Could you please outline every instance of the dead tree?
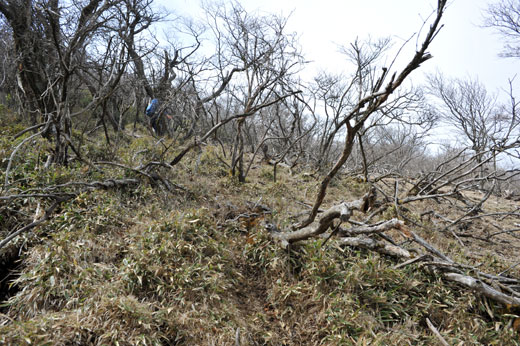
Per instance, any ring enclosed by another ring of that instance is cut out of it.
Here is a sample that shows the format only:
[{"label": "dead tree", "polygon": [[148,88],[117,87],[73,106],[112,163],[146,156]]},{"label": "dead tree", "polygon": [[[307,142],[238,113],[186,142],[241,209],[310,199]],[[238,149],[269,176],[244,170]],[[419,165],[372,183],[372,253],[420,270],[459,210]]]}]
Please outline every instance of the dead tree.
[{"label": "dead tree", "polygon": [[216,65],[222,68],[224,63],[230,66],[236,66],[241,69],[240,76],[230,83],[227,93],[236,101],[236,109],[247,116],[236,119],[235,123],[236,129],[230,166],[233,173],[241,182],[245,182],[244,149],[244,133],[247,119],[256,113],[255,109],[268,103],[274,104],[282,100],[284,96],[291,93],[290,89],[287,83],[291,75],[296,69],[299,63],[298,52],[292,37],[285,33],[286,18],[271,16],[258,16],[247,13],[244,8],[237,3],[233,3],[229,8],[221,7],[208,8],[207,12],[211,19],[213,32],[218,33]]},{"label": "dead tree", "polygon": [[440,30],[440,21],[443,15],[446,5],[446,1],[440,0],[437,8],[435,17],[421,45],[415,54],[403,70],[398,73],[393,73],[389,78],[389,73],[388,69],[384,70],[371,89],[369,94],[361,98],[357,102],[338,124],[346,128],[346,132],[343,149],[341,155],[335,164],[322,180],[312,209],[308,217],[303,221],[294,227],[300,229],[306,227],[314,221],[327,192],[327,189],[331,181],[341,169],[351,154],[357,134],[363,127],[368,119],[379,109],[387,103],[389,98],[402,84],[409,75],[423,63],[433,57],[426,51]]},{"label": "dead tree", "polygon": [[[241,5],[235,2],[228,6],[209,6],[206,10],[210,30],[213,36],[216,54],[208,60],[211,67],[211,72],[216,73],[218,82],[213,90],[207,91],[198,86],[194,77],[193,89],[198,99],[196,109],[198,113],[206,114],[219,121],[212,120],[212,127],[185,147],[169,164],[174,165],[189,151],[214,134],[226,124],[231,123],[235,125],[233,146],[230,166],[234,175],[241,181],[245,181],[244,148],[244,135],[245,123],[263,109],[271,106],[299,92],[289,87],[288,82],[289,78],[297,69],[300,59],[292,37],[285,34],[284,28],[288,19],[274,16],[257,16],[247,13]],[[219,108],[204,106],[220,97],[230,100],[229,107],[224,118],[210,114]]]},{"label": "dead tree", "polygon": [[[52,141],[54,148],[52,155],[53,161],[59,164],[66,164],[68,160],[68,150],[72,149],[79,158],[81,155],[73,143],[71,136],[75,110],[71,106],[74,102],[75,94],[81,90],[85,79],[81,78],[80,74],[87,75],[92,72],[89,63],[94,51],[98,52],[103,45],[94,46],[102,37],[106,39],[108,49],[101,53],[100,65],[96,62],[96,66],[103,66],[101,85],[94,84],[98,92],[92,96],[94,100],[85,107],[91,109],[97,106],[104,107],[107,98],[117,86],[124,72],[127,61],[126,51],[117,48],[113,35],[106,35],[107,32],[121,32],[128,28],[119,21],[121,13],[128,13],[129,8],[119,1],[108,1],[92,0],[69,4],[54,0],[35,2],[3,0],[0,4],[0,13],[4,16],[12,31],[14,48],[18,58],[18,85],[24,98],[27,110],[31,115],[32,123],[40,129],[43,136]],[[138,1],[133,4],[139,4],[144,9],[151,3],[144,1]],[[141,22],[145,17],[139,17],[136,22]]]},{"label": "dead tree", "polygon": [[490,4],[486,12],[484,24],[486,26],[496,30],[504,37],[504,46],[502,56],[509,57],[520,58],[520,4],[514,0],[498,0],[495,2]]}]

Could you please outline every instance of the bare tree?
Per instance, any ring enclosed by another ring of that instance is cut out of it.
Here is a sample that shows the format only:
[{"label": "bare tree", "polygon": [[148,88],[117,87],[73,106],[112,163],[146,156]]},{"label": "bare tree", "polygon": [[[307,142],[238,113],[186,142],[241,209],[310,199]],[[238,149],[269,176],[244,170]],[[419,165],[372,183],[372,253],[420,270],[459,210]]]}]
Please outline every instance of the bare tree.
[{"label": "bare tree", "polygon": [[380,70],[379,62],[391,45],[389,38],[377,40],[368,39],[365,43],[357,39],[350,46],[340,48],[348,61],[354,64],[355,69],[351,76],[326,74],[322,73],[315,78],[314,91],[323,110],[320,118],[324,119],[319,127],[321,131],[319,138],[319,152],[317,165],[322,166],[329,161],[334,144],[336,136],[343,128],[349,117],[349,111],[365,96],[370,94],[378,80],[378,74]]},{"label": "bare tree", "polygon": [[430,93],[436,96],[441,102],[439,110],[445,123],[454,126],[467,142],[469,146],[477,155],[477,162],[482,162],[483,159],[482,154],[490,145],[491,138],[495,137],[501,129],[500,123],[502,119],[498,115],[495,96],[489,95],[485,87],[477,80],[465,79],[467,80],[455,79],[449,79],[440,74],[428,76],[430,85],[429,89]]},{"label": "bare tree", "polygon": [[349,166],[349,172],[356,173],[362,173],[366,182],[375,181],[390,176],[410,176],[418,173],[426,160],[426,143],[425,139],[426,133],[419,130],[415,127],[400,123],[394,124],[390,123],[383,126],[378,126],[370,127],[360,133],[358,140],[360,145],[358,149],[353,151],[352,158],[353,164]]},{"label": "bare tree", "polygon": [[423,63],[433,57],[426,51],[440,30],[440,22],[446,6],[446,1],[440,0],[437,8],[435,17],[421,45],[407,65],[398,73],[396,72],[389,77],[389,73],[388,69],[384,69],[380,76],[368,91],[365,96],[360,97],[356,103],[338,124],[337,127],[345,127],[346,133],[343,149],[339,158],[335,164],[322,180],[312,209],[307,219],[306,219],[294,227],[301,229],[311,224],[315,219],[326,195],[328,187],[331,181],[341,169],[350,156],[358,133],[365,125],[368,119],[388,102],[389,98],[402,84],[409,75]]},{"label": "bare tree", "polygon": [[[488,94],[484,86],[477,81],[469,79],[463,80],[450,80],[439,74],[430,78],[430,90],[441,102],[439,109],[445,123],[454,126],[463,139],[461,144],[465,145],[474,152],[474,157],[479,168],[477,172],[480,178],[488,176],[490,171],[495,172],[499,169],[498,162],[501,156],[512,155],[520,143],[518,141],[518,130],[519,122],[516,109],[517,105],[513,92],[511,80],[509,90],[510,104],[499,105],[495,97]],[[480,188],[484,189],[485,181],[481,179]],[[495,186],[500,187],[500,183]]]},{"label": "bare tree", "polygon": [[309,139],[317,123],[317,120],[314,114],[307,112],[308,105],[302,95],[298,94],[272,106],[264,109],[259,113],[259,117],[255,121],[251,122],[251,130],[254,134],[249,140],[252,147],[253,155],[245,172],[246,176],[260,150],[263,152],[263,160],[273,166],[273,180],[276,181],[277,177],[277,166],[284,166],[290,170],[300,163],[301,158],[307,155],[308,148],[303,145],[304,139]]},{"label": "bare tree", "polygon": [[[92,71],[88,62],[103,45],[94,45],[103,37],[107,43],[101,55],[102,59],[95,66],[101,66],[100,76],[93,102],[87,108],[100,105],[105,113],[106,99],[116,88],[124,72],[127,60],[125,51],[117,48],[114,36],[106,33],[115,27],[120,31],[126,30],[129,26],[117,25],[121,13],[126,13],[129,9],[120,1],[106,1],[94,0],[69,3],[62,3],[57,0],[26,2],[6,0],[0,2],[0,13],[4,16],[12,31],[15,51],[19,62],[18,76],[20,87],[33,123],[41,128],[41,134],[54,142],[53,161],[62,165],[67,163],[67,149],[71,148],[79,158],[80,154],[71,141],[72,120],[73,116],[71,106],[74,102],[74,93],[81,89],[79,85],[86,81],[80,78],[80,71],[84,71],[84,75]],[[136,1],[141,4],[150,5],[142,1]]]},{"label": "bare tree", "polygon": [[520,2],[517,0],[501,0],[489,5],[485,14],[485,18],[484,25],[488,27],[496,29],[504,38],[505,40],[502,56],[507,57],[520,58]]},{"label": "bare tree", "polygon": [[271,15],[267,16],[251,15],[239,4],[235,2],[228,6],[221,4],[209,6],[206,10],[216,42],[216,54],[212,61],[217,70],[222,71],[228,66],[234,66],[239,74],[229,85],[226,91],[234,101],[236,111],[244,115],[235,120],[236,129],[230,166],[233,174],[237,176],[240,182],[245,182],[244,149],[244,137],[247,126],[246,122],[248,118],[253,116],[261,109],[278,102],[293,93],[288,82],[300,62],[299,54],[292,36],[285,33],[286,18]]}]

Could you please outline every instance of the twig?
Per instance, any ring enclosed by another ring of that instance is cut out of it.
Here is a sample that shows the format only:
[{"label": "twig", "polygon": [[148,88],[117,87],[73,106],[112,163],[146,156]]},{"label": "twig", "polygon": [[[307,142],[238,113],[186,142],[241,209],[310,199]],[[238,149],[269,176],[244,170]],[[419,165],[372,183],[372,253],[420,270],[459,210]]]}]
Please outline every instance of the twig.
[{"label": "twig", "polygon": [[488,240],[493,237],[502,234],[508,234],[518,232],[520,231],[520,228],[514,228],[514,229],[499,231],[501,232],[497,232],[490,234],[487,238]]},{"label": "twig", "polygon": [[235,346],[239,346],[241,345],[240,340],[240,327],[237,327],[235,335]]},{"label": "twig", "polygon": [[76,195],[67,193],[49,194],[41,194],[36,193],[32,194],[20,194],[14,195],[0,196],[0,200],[11,201],[15,199],[26,198],[47,198],[56,200],[58,198],[70,196],[75,197],[75,196]]},{"label": "twig", "polygon": [[61,203],[67,201],[92,188],[105,188],[120,187],[139,183],[139,180],[133,179],[109,179],[105,181],[96,181],[89,183],[77,183],[86,187],[87,188],[75,193],[42,194],[37,194],[2,196],[0,200],[10,200],[18,198],[38,197],[43,198],[52,198],[55,202],[47,209],[45,211],[44,215],[39,219],[13,232],[0,242],[0,249],[6,246],[14,238],[24,232],[34,228],[50,218],[57,206]]},{"label": "twig", "polygon": [[406,261],[394,266],[393,269],[399,269],[406,266],[422,260],[430,256],[431,255],[424,254],[423,255],[413,258],[407,261]]},{"label": "twig", "polygon": [[13,136],[15,140],[16,139],[19,138],[19,137],[28,132],[32,131],[41,127],[45,126],[48,123],[41,123],[29,127],[19,132]]},{"label": "twig", "polygon": [[322,249],[328,241],[335,235],[337,234],[340,228],[341,222],[340,222],[325,240],[322,244],[321,247]]},{"label": "twig", "polygon": [[132,171],[138,173],[147,177],[152,181],[156,180],[148,173],[138,168],[134,168],[124,165],[120,163],[107,161],[97,161],[99,162],[94,162],[94,164],[109,165],[114,166]]},{"label": "twig", "polygon": [[449,345],[437,329],[427,317],[426,320],[426,321],[429,328],[434,334],[443,346],[449,346]]},{"label": "twig", "polygon": [[9,158],[7,167],[5,172],[5,176],[4,187],[7,187],[9,184],[9,175],[13,159],[18,150],[27,142],[35,137],[40,135],[45,132],[48,128],[49,122],[48,124],[47,122],[45,127],[42,131],[35,133],[32,135],[26,138],[15,147]]},{"label": "twig", "polygon": [[377,215],[384,211],[385,211],[388,206],[387,204],[384,204],[370,214],[363,222],[363,223],[367,223]]},{"label": "twig", "polygon": [[31,223],[12,233],[0,242],[0,250],[4,247],[13,239],[17,236],[28,230],[32,229],[36,227],[42,223],[48,220],[56,208],[60,203],[68,200],[73,197],[67,198],[57,198],[55,202],[47,209],[46,209],[45,213],[42,218]]},{"label": "twig", "polygon": [[412,236],[414,241],[421,245],[425,248],[430,252],[439,257],[450,263],[454,263],[455,262],[442,253],[423,239],[411,230],[407,230]]},{"label": "twig", "polygon": [[498,276],[500,276],[506,273],[517,266],[520,265],[520,262],[518,262],[514,264],[509,267],[505,270],[498,274]]}]

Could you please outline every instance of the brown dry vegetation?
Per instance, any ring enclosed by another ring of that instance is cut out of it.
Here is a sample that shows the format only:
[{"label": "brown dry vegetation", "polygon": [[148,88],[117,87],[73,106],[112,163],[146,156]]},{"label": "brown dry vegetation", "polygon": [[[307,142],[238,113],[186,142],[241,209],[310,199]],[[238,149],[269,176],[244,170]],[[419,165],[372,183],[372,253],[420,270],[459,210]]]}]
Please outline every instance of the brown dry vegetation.
[{"label": "brown dry vegetation", "polygon": [[[200,153],[193,153],[173,169],[161,168],[159,173],[177,186],[172,193],[143,179],[138,186],[116,189],[91,189],[62,204],[49,221],[18,238],[0,253],[5,264],[13,256],[13,249],[22,249],[19,261],[13,267],[17,274],[0,315],[0,344],[102,345],[106,344],[235,345],[237,337],[241,345],[418,345],[439,343],[426,324],[428,317],[450,345],[519,345],[518,308],[502,306],[454,284],[444,281],[427,268],[412,265],[396,269],[397,260],[377,253],[339,245],[332,240],[325,244],[319,239],[298,243],[286,252],[272,238],[265,224],[272,224],[285,231],[308,209],[319,183],[303,170],[292,174],[280,167],[274,183],[272,167],[262,162],[255,163],[246,184],[238,183],[218,157],[219,148],[207,145]],[[514,267],[520,245],[518,233],[502,234],[483,241],[493,230],[491,222],[514,224],[518,220],[493,218],[473,222],[458,232],[464,246],[449,232],[439,233],[443,223],[435,218],[421,217],[422,212],[433,210],[452,219],[457,217],[457,209],[442,200],[429,200],[407,205],[397,211],[392,204],[377,218],[381,220],[402,216],[410,228],[457,261],[477,266],[483,272],[498,273],[506,270],[511,277],[520,278],[520,266]],[[36,140],[20,156],[11,177],[27,190],[33,187],[63,184],[69,181],[85,181],[138,177],[138,173],[111,166],[97,172],[80,163],[64,168],[41,169],[39,159],[46,149],[43,140]],[[110,147],[89,144],[89,157],[116,158],[123,164],[134,166],[160,156],[161,147],[153,137],[132,138],[120,134],[117,144]],[[359,198],[370,187],[351,176],[342,176],[333,181],[324,206]],[[17,213],[35,214],[35,199],[2,203],[2,237],[19,226]],[[3,128],[2,160],[10,154],[12,129]],[[493,197],[483,208],[489,211],[500,211],[507,201]],[[380,193],[392,194],[393,180],[379,183]],[[396,231],[392,235],[410,248],[416,247]]]}]

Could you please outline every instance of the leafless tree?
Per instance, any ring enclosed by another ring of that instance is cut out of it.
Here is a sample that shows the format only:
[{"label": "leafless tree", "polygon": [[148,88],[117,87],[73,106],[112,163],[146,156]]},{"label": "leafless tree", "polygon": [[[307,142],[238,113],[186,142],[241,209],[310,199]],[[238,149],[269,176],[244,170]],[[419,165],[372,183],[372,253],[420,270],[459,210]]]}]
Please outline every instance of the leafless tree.
[{"label": "leafless tree", "polygon": [[[516,112],[517,103],[514,97],[511,82],[509,91],[510,105],[499,105],[495,97],[488,94],[485,87],[476,80],[467,79],[463,80],[457,79],[451,80],[439,74],[429,78],[430,84],[430,92],[441,101],[439,109],[445,123],[454,126],[463,139],[461,144],[466,144],[474,153],[474,157],[479,168],[478,172],[481,178],[486,176],[488,170],[497,171],[498,154],[511,155],[518,145],[518,129],[519,123]],[[480,188],[484,188],[484,183],[482,179]],[[490,162],[487,166],[484,162]]]},{"label": "leafless tree", "polygon": [[273,166],[273,180],[276,181],[277,175],[277,167],[283,166],[291,170],[299,164],[301,159],[307,155],[308,148],[305,147],[304,142],[312,136],[317,120],[314,114],[308,110],[309,107],[302,94],[298,94],[272,106],[264,109],[259,113],[259,117],[252,122],[251,131],[254,134],[249,139],[253,154],[245,172],[246,176],[251,167],[257,154],[262,150],[263,160]]},{"label": "leafless tree", "polygon": [[300,62],[298,58],[299,54],[293,37],[285,32],[286,18],[271,15],[265,16],[249,14],[239,3],[235,2],[230,5],[220,4],[207,5],[206,11],[211,30],[215,38],[216,54],[211,61],[217,71],[223,71],[231,65],[239,74],[234,80],[230,82],[226,90],[235,105],[235,110],[243,115],[235,120],[236,129],[230,166],[233,174],[237,176],[240,182],[245,182],[244,149],[245,133],[247,126],[246,121],[260,110],[276,103],[293,93],[288,82]]},{"label": "leafless tree", "polygon": [[[54,142],[53,159],[56,163],[67,164],[67,151],[70,147],[80,158],[80,154],[71,141],[72,119],[74,115],[71,106],[74,102],[74,94],[87,79],[81,79],[80,72],[86,75],[93,72],[88,63],[100,58],[94,65],[101,68],[98,74],[96,89],[93,101],[87,108],[101,105],[103,114],[106,110],[106,99],[115,89],[124,73],[127,62],[127,51],[119,45],[114,34],[107,33],[116,26],[121,33],[129,28],[119,21],[121,13],[127,13],[130,9],[124,2],[115,0],[104,2],[97,0],[63,3],[57,0],[25,2],[6,0],[0,2],[0,13],[4,16],[12,31],[15,52],[19,63],[18,75],[19,85],[27,105],[33,124],[42,129],[40,133]],[[137,4],[150,5],[142,0],[132,3]],[[106,45],[95,45],[104,41]],[[141,17],[138,22],[145,19]]]},{"label": "leafless tree", "polygon": [[349,166],[349,173],[356,174],[362,174],[365,181],[370,182],[376,181],[386,177],[412,176],[420,172],[420,168],[428,159],[426,155],[426,134],[415,127],[400,123],[370,127],[363,131],[358,139],[360,146],[354,149],[352,155]]},{"label": "leafless tree", "polygon": [[441,103],[439,110],[445,123],[454,126],[467,142],[469,146],[477,155],[477,161],[481,162],[483,158],[479,154],[483,152],[489,147],[491,139],[496,136],[501,129],[500,123],[502,119],[498,115],[495,96],[489,95],[485,87],[477,80],[465,79],[467,80],[455,79],[449,79],[440,74],[429,76],[429,91],[439,99]]},{"label": "leafless tree", "polygon": [[345,127],[346,133],[343,149],[341,155],[330,171],[326,175],[321,182],[312,210],[307,218],[294,227],[301,229],[311,224],[315,219],[326,195],[328,187],[331,181],[341,169],[350,156],[358,133],[365,125],[368,119],[388,102],[390,97],[402,84],[409,75],[423,63],[432,57],[427,51],[428,48],[440,29],[440,22],[446,6],[446,1],[440,0],[437,8],[435,17],[422,43],[410,61],[399,73],[395,72],[389,77],[389,70],[385,68],[365,96],[360,97],[356,103],[343,118],[336,127]]},{"label": "leafless tree", "polygon": [[504,38],[505,41],[502,56],[507,57],[520,58],[520,2],[517,0],[500,0],[490,4],[485,13],[485,18],[484,25],[488,27],[496,29]]},{"label": "leafless tree", "polygon": [[321,117],[323,120],[318,128],[322,132],[319,136],[318,167],[329,161],[334,144],[336,136],[343,128],[349,117],[349,112],[364,96],[368,95],[378,81],[378,74],[381,67],[379,63],[391,45],[388,38],[377,40],[368,39],[365,43],[357,39],[349,47],[342,47],[342,51],[349,62],[354,65],[355,69],[351,76],[322,73],[315,78],[314,92],[322,109]]},{"label": "leafless tree", "polygon": [[[323,170],[330,166],[331,161],[337,159],[341,154],[342,141],[337,137],[345,132],[345,124],[358,118],[360,114],[350,114],[351,110],[365,97],[369,95],[379,82],[380,72],[387,73],[388,68],[381,64],[391,46],[390,39],[373,40],[369,38],[365,43],[359,39],[349,46],[343,47],[342,51],[354,68],[353,72],[349,75],[334,75],[327,73],[321,73],[315,79],[313,90],[317,101],[320,122],[317,127],[316,141],[318,148],[316,152],[316,165]],[[430,113],[426,111],[424,98],[420,90],[400,88],[392,97],[374,111],[372,116],[365,122],[355,137],[359,147],[358,153],[364,154],[363,144],[369,145],[372,139],[365,136],[372,127],[394,125],[398,123],[427,130],[431,128],[436,119]],[[369,158],[362,156],[365,166]],[[368,175],[366,166],[364,175]]]}]

